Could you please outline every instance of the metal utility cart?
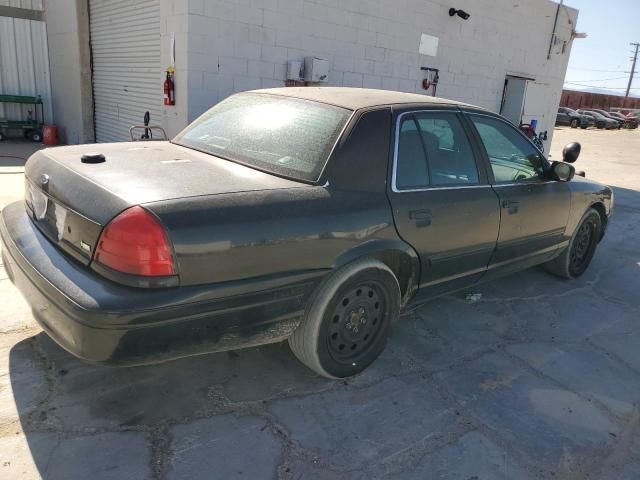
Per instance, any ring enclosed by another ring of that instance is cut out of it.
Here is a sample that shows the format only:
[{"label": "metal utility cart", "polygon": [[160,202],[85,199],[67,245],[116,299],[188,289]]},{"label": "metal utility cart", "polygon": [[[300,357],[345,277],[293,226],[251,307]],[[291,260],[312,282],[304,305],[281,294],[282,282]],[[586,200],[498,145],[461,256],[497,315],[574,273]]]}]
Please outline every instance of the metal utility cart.
[{"label": "metal utility cart", "polygon": [[0,118],[0,141],[7,137],[7,131],[12,130],[21,130],[24,136],[36,142],[42,141],[42,132],[44,121],[43,103],[40,96],[1,95],[0,96],[0,104],[22,104],[33,105],[34,111],[30,111],[26,120],[9,120],[5,118]]}]

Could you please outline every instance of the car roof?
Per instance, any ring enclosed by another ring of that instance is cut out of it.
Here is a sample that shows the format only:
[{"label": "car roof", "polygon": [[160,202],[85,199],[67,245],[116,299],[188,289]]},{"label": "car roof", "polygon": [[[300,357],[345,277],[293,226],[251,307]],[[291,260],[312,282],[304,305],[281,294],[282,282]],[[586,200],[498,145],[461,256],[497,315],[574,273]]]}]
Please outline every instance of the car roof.
[{"label": "car roof", "polygon": [[263,89],[250,91],[249,93],[269,94],[292,97],[325,103],[353,110],[385,105],[404,104],[421,104],[427,106],[441,106],[448,105],[481,108],[472,105],[447,99],[419,94],[386,90],[344,87],[284,87],[280,88]]}]

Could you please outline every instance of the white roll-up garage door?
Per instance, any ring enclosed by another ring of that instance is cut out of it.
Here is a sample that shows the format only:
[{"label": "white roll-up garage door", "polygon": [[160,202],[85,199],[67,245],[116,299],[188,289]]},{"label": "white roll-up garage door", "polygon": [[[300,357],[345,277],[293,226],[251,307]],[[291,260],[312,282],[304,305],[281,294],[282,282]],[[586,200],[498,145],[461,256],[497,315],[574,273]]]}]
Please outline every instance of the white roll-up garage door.
[{"label": "white roll-up garage door", "polygon": [[129,126],[142,124],[144,113],[149,110],[151,117],[151,124],[161,124],[163,91],[162,86],[162,68],[160,62],[161,47],[160,42],[160,7],[159,0],[90,0],[90,23],[92,58],[96,141],[101,142],[125,141],[129,139]]}]

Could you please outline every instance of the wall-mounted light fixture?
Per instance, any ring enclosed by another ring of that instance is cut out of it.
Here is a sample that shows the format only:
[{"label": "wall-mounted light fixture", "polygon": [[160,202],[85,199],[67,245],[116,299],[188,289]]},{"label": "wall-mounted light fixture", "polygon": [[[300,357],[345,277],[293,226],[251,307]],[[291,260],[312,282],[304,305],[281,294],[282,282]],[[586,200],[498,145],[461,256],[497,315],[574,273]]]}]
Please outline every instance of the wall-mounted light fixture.
[{"label": "wall-mounted light fixture", "polygon": [[450,8],[449,11],[449,15],[453,17],[453,16],[457,15],[464,20],[468,20],[470,18],[470,14],[460,9]]}]

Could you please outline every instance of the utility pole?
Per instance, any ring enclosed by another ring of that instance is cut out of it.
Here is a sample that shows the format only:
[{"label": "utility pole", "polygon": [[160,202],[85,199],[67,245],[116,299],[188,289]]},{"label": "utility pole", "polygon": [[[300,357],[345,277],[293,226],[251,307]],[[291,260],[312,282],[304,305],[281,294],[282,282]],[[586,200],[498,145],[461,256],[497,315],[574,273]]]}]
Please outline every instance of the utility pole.
[{"label": "utility pole", "polygon": [[632,61],[632,65],[630,73],[629,81],[627,86],[625,98],[628,98],[634,76],[637,58],[640,45],[640,43],[630,43],[630,45],[635,46],[635,51],[634,56]]}]

